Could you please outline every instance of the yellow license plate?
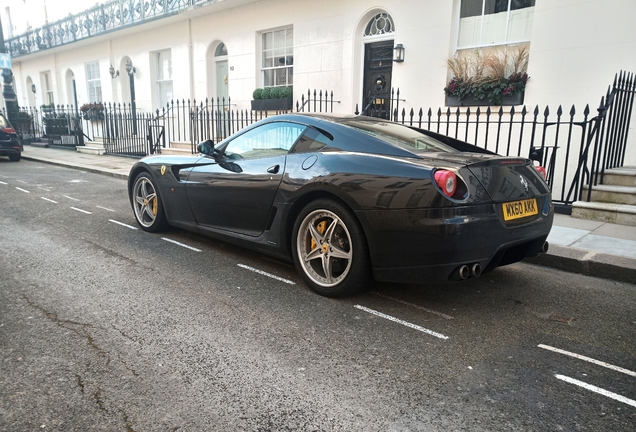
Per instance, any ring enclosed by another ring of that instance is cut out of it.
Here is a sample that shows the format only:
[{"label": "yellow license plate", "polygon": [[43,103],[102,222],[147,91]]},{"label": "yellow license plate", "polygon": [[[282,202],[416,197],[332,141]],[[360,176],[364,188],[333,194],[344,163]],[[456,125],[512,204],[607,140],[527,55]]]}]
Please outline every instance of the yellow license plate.
[{"label": "yellow license plate", "polygon": [[535,198],[530,199],[511,202],[502,204],[504,220],[506,221],[513,220],[530,216],[538,214],[537,202]]}]

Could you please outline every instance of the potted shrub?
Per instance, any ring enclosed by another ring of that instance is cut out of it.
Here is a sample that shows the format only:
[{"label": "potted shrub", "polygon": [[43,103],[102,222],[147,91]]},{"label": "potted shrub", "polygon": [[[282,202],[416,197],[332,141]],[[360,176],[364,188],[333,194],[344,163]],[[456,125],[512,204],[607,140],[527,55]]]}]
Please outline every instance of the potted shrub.
[{"label": "potted shrub", "polygon": [[446,95],[446,106],[455,106],[518,105],[523,103],[526,84],[529,78],[527,74],[528,58],[528,49],[524,47],[514,50],[495,51],[485,55],[478,51],[460,57],[456,56],[447,60],[447,64],[453,75],[444,90]]},{"label": "potted shrub", "polygon": [[252,110],[291,110],[293,107],[292,99],[293,93],[293,89],[290,85],[289,87],[268,87],[260,89],[256,89],[253,93],[253,99],[251,102]]},{"label": "potted shrub", "polygon": [[32,120],[32,117],[28,112],[19,110],[16,115],[16,125],[19,129],[23,131],[28,130],[30,129]]},{"label": "potted shrub", "polygon": [[102,103],[87,103],[80,106],[80,111],[84,120],[104,120],[104,107]]}]

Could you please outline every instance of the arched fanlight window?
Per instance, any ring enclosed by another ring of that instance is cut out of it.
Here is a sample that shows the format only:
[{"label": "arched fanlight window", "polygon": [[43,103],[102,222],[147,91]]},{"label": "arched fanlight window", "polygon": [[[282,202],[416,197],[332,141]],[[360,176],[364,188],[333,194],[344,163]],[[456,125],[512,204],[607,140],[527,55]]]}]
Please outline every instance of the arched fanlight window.
[{"label": "arched fanlight window", "polygon": [[220,43],[216,48],[214,56],[217,57],[226,56],[228,55],[227,50],[227,49],[224,43]]},{"label": "arched fanlight window", "polygon": [[364,32],[364,37],[375,36],[393,33],[395,29],[394,23],[392,17],[387,13],[379,13],[372,18],[367,25]]}]

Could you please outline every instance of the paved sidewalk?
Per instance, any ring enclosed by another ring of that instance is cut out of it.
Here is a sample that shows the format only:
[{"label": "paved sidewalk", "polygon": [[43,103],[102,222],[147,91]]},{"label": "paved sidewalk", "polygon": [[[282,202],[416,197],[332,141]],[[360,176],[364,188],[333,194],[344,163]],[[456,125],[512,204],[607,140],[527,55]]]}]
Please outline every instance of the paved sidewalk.
[{"label": "paved sidewalk", "polygon": [[[550,246],[548,253],[537,257],[525,260],[531,263],[577,273],[625,282],[636,283],[636,227],[578,219],[568,216],[557,214],[554,221],[554,225],[548,239]],[[91,155],[63,149],[45,148],[26,145],[22,154],[23,159],[63,166],[112,176],[118,178],[127,179],[131,167],[138,159],[125,157],[102,155]]]}]

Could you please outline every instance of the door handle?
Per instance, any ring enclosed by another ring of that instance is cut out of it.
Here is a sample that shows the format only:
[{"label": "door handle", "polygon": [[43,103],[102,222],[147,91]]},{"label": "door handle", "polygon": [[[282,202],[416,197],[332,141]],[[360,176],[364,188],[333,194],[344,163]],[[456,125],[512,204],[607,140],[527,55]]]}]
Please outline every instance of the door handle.
[{"label": "door handle", "polygon": [[271,174],[277,174],[279,171],[280,167],[281,166],[277,164],[277,165],[271,167],[267,169],[267,172]]}]

